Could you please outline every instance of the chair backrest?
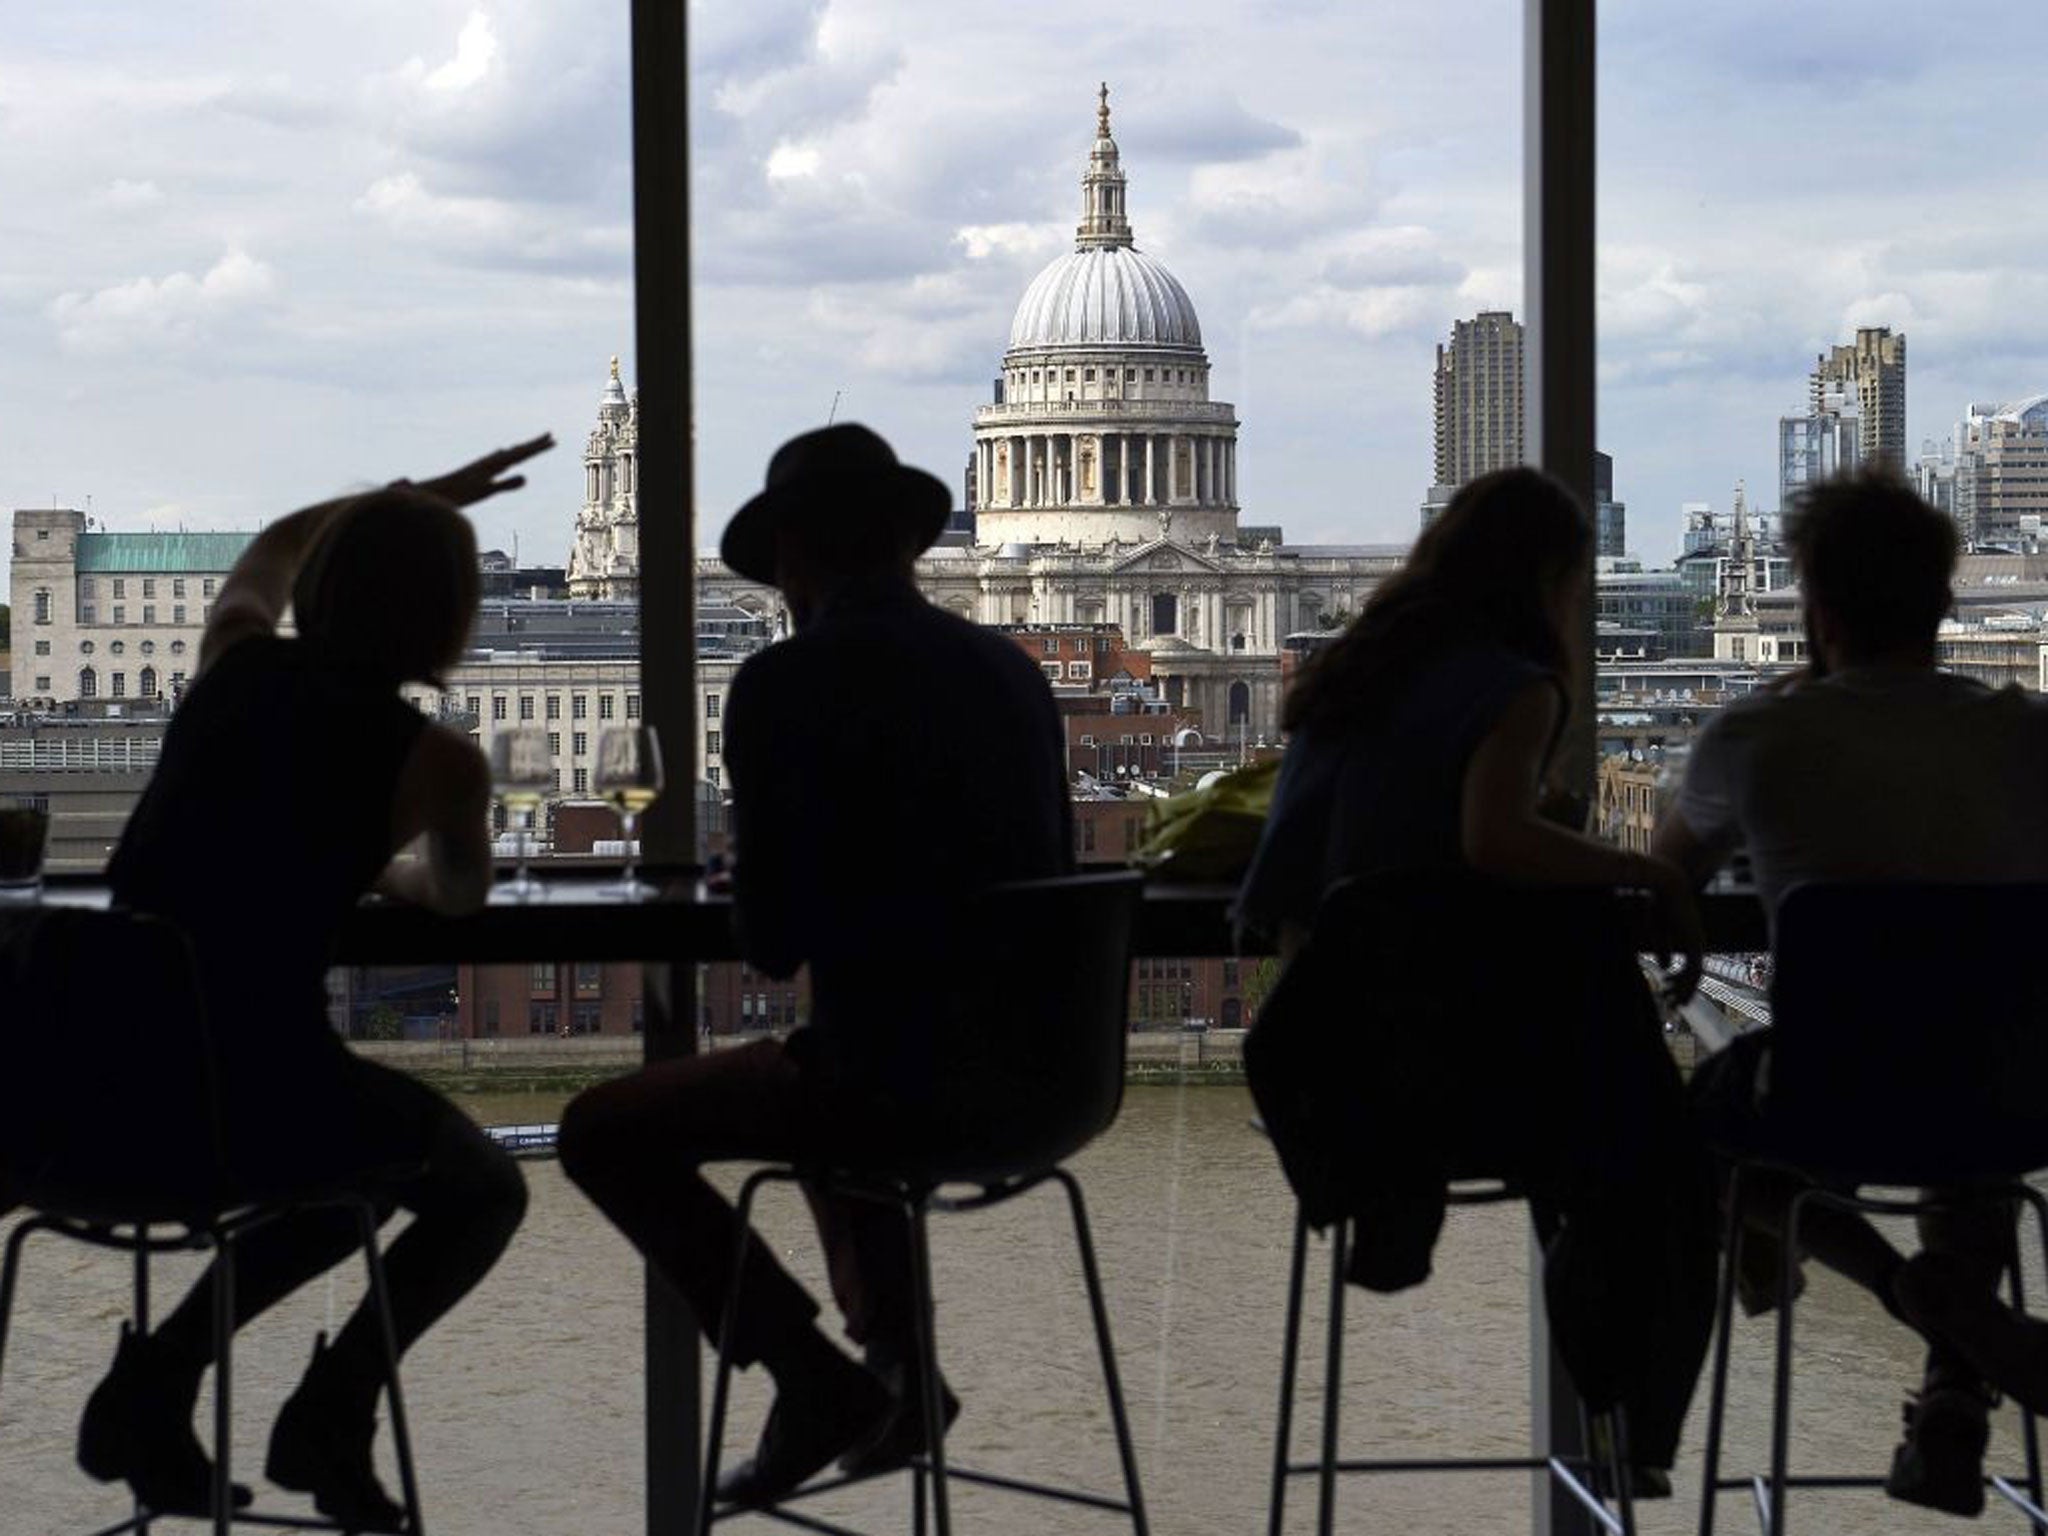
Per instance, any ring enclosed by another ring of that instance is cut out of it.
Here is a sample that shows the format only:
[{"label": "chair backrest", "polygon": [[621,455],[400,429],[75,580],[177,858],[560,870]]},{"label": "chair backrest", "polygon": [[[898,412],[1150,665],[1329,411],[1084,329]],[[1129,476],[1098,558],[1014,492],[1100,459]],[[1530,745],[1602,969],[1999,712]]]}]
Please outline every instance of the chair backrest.
[{"label": "chair backrest", "polygon": [[[1649,1144],[1632,1130],[1661,1107],[1647,1102],[1640,1085],[1656,1080],[1641,1058],[1665,1048],[1634,956],[1622,905],[1608,889],[1513,886],[1460,868],[1393,868],[1334,883],[1323,897],[1312,937],[1266,998],[1244,1049],[1249,1082],[1295,1192],[1314,1224],[1359,1211],[1397,1188],[1435,1201],[1447,1179],[1491,1176],[1519,1165],[1522,1126],[1541,1099],[1570,1077],[1573,1101],[1600,1103],[1599,1123],[1616,1147]],[[1573,1145],[1590,1161],[1601,1148],[1582,1125],[1572,1130]]]},{"label": "chair backrest", "polygon": [[1869,1182],[1922,1183],[1974,1176],[1994,1177],[2048,1164],[2048,973],[2039,960],[2048,931],[2048,885],[1814,884],[1790,891],[1777,914],[1768,1105],[1836,1167],[1865,1173]]},{"label": "chair backrest", "polygon": [[207,1215],[219,1201],[222,1169],[212,1052],[189,947],[180,932],[162,920],[121,912],[45,909],[15,916],[0,933],[6,984],[0,1040],[10,1059],[0,1087],[0,1152],[12,1190],[30,1204],[83,1216],[177,1219]]},{"label": "chair backrest", "polygon": [[1123,1089],[1132,936],[1142,876],[1117,872],[1002,884],[977,896],[951,927],[946,957],[912,985],[935,987],[938,1025],[929,1038],[937,1114],[922,1141],[930,1172],[968,1181],[1013,1177],[1048,1168],[1086,1144],[1115,1120]]}]

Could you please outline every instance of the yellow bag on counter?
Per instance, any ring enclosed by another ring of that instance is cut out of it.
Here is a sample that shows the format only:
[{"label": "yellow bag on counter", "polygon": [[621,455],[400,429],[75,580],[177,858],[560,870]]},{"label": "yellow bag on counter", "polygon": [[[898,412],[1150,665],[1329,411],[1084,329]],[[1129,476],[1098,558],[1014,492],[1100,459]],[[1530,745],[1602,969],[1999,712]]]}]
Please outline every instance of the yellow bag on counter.
[{"label": "yellow bag on counter", "polygon": [[1279,757],[1232,770],[1207,786],[1149,803],[1143,840],[1132,861],[1156,879],[1184,883],[1236,882],[1250,865],[1270,807],[1281,763]]}]

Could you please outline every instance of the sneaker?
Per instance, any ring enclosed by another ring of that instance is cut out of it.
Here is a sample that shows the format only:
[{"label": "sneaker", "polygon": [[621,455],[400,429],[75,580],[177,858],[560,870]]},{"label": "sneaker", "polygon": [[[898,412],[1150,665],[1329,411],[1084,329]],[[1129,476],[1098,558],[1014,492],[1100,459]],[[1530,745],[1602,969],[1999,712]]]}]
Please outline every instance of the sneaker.
[{"label": "sneaker", "polygon": [[1983,1460],[1989,1439],[1989,1402],[1981,1391],[1961,1386],[1926,1389],[1903,1405],[1905,1437],[1895,1451],[1884,1491],[1901,1501],[1963,1517],[1979,1516],[1985,1506]]}]

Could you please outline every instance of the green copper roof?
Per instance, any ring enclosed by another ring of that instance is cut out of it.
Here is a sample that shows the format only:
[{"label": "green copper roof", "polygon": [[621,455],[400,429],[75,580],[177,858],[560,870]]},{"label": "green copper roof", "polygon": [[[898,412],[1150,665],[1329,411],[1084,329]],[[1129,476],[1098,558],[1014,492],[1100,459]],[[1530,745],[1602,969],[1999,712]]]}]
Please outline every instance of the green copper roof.
[{"label": "green copper roof", "polygon": [[177,572],[228,573],[253,537],[252,533],[151,533],[86,533],[78,537],[76,568],[81,573],[130,573],[147,574]]}]

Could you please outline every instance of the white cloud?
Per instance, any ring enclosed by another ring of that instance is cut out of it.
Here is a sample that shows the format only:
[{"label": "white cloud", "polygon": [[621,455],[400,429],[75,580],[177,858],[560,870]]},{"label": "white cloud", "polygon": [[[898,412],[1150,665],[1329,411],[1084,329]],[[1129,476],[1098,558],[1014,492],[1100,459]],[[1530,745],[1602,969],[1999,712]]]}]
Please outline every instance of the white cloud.
[{"label": "white cloud", "polygon": [[415,236],[477,240],[506,237],[514,222],[510,209],[499,201],[483,198],[441,196],[430,191],[415,172],[406,171],[380,178],[371,184],[354,203],[354,210],[379,220],[397,232]]},{"label": "white cloud", "polygon": [[1069,227],[1062,225],[1009,222],[1003,223],[964,226],[954,233],[954,241],[969,261],[985,261],[992,258],[1047,259],[1065,247],[1072,239]]},{"label": "white cloud", "polygon": [[770,182],[815,178],[822,164],[822,154],[815,145],[785,143],[775,146],[766,160],[765,173]]},{"label": "white cloud", "polygon": [[1437,319],[1444,311],[1444,295],[1425,289],[1405,286],[1353,289],[1319,285],[1290,293],[1276,301],[1255,307],[1249,314],[1250,323],[1265,330],[1291,330],[1321,334],[1326,343],[1331,331],[1347,331],[1371,340],[1425,332],[1437,326]]},{"label": "white cloud", "polygon": [[480,10],[471,13],[458,37],[454,55],[441,65],[428,72],[422,60],[412,60],[412,67],[420,73],[421,83],[430,90],[452,92],[467,90],[485,78],[498,54],[498,41],[489,16]]},{"label": "white cloud", "polygon": [[278,288],[273,269],[239,249],[229,249],[201,276],[179,271],[160,278],[140,277],[91,292],[66,292],[51,302],[48,313],[65,348],[81,352],[105,353],[131,347],[185,346],[201,340],[223,321],[269,302]]},{"label": "white cloud", "polygon": [[165,195],[156,182],[148,179],[138,180],[117,178],[107,184],[98,198],[103,207],[121,211],[141,210],[161,206],[165,201]]},{"label": "white cloud", "polygon": [[1453,287],[1467,276],[1467,267],[1444,252],[1442,239],[1430,229],[1409,225],[1369,230],[1341,239],[1321,263],[1321,278],[1335,286],[1349,288],[1398,286]]},{"label": "white cloud", "polygon": [[1845,336],[1860,327],[1889,326],[1896,330],[1910,331],[1916,328],[1919,315],[1913,300],[1903,292],[1890,291],[1853,300],[1842,313],[1842,329]]},{"label": "white cloud", "polygon": [[[940,0],[691,0],[694,277],[699,286],[699,492],[707,507],[737,504],[774,443],[848,384],[858,409],[921,463],[956,463],[1029,276],[1071,239],[1099,79],[1108,78],[1140,245],[1179,275],[1199,307],[1219,383],[1244,416],[1246,517],[1364,538],[1407,535],[1428,469],[1429,347],[1460,314],[1521,304],[1519,28],[1501,25],[1499,0],[1382,0],[1376,7],[1213,0],[949,7]],[[175,24],[147,0],[67,0],[0,29],[9,261],[0,278],[0,396],[26,405],[3,457],[25,502],[90,468],[102,506],[220,508],[405,468],[449,429],[585,431],[608,355],[630,347],[630,86],[625,12],[600,0],[301,0],[255,28],[244,0],[183,0]],[[1964,402],[2048,388],[2048,200],[2035,162],[1997,147],[2030,144],[2038,51],[1985,49],[1964,31],[1927,32],[1906,0],[1877,0],[1782,47],[1757,48],[1771,0],[1661,4],[1609,5],[1602,14],[1600,421],[1646,552],[1667,552],[1679,499],[1770,482],[1775,417],[1798,406],[1812,353],[1865,319],[1909,329],[1911,439],[1947,431]],[[559,547],[581,490],[581,466],[564,451],[491,515],[521,521],[534,547]],[[164,363],[205,345],[221,365],[182,391],[163,390]],[[212,434],[247,430],[277,449],[226,472]]]}]

